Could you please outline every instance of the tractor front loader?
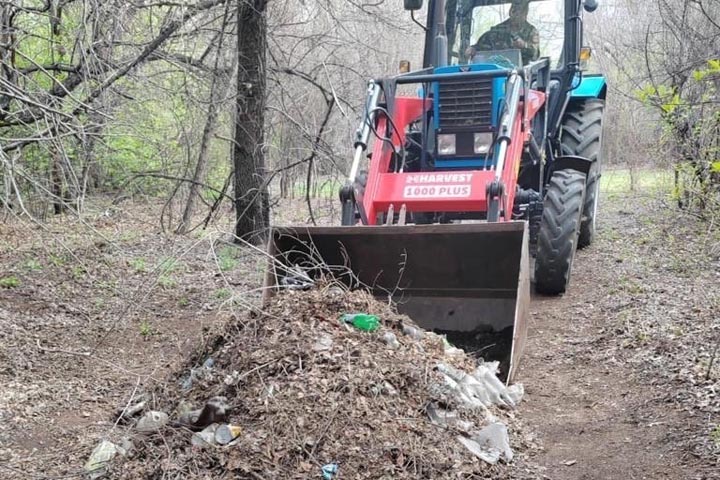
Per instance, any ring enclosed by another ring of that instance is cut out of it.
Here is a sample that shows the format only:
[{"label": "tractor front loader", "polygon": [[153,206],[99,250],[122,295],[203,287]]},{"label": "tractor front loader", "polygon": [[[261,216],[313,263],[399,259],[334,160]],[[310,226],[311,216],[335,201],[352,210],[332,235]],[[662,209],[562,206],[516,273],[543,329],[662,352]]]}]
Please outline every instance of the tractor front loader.
[{"label": "tractor front loader", "polygon": [[[530,12],[542,19],[554,11],[557,38],[546,44],[559,50],[524,65],[521,48],[480,51],[472,58],[463,58],[467,48],[487,27],[487,18],[498,19],[515,0],[432,0],[428,2],[423,70],[368,82],[364,115],[356,134],[355,154],[346,185],[341,190],[341,227],[288,227],[272,229],[269,248],[274,260],[266,281],[270,292],[286,287],[295,288],[302,279],[330,276],[353,288],[367,288],[378,297],[391,299],[421,327],[446,334],[451,342],[501,363],[502,376],[512,381],[525,343],[530,292],[530,256],[535,255],[534,275],[537,291],[558,295],[567,289],[577,244],[589,245],[594,237],[599,171],[603,101],[606,89],[603,77],[583,75],[582,6],[590,12],[598,6],[595,0],[530,0]],[[423,7],[422,0],[405,0],[405,8],[413,12]],[[397,94],[412,88],[413,95]]]}]

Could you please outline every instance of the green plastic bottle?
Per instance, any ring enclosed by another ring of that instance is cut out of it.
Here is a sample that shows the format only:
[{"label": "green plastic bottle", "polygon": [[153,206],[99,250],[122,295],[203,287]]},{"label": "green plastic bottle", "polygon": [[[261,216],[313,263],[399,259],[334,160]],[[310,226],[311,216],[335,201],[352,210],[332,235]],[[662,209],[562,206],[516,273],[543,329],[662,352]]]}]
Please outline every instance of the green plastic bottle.
[{"label": "green plastic bottle", "polygon": [[352,314],[345,314],[340,318],[343,322],[351,324],[356,328],[362,331],[368,332],[372,332],[378,329],[380,324],[379,320],[377,316],[363,313],[356,313]]}]

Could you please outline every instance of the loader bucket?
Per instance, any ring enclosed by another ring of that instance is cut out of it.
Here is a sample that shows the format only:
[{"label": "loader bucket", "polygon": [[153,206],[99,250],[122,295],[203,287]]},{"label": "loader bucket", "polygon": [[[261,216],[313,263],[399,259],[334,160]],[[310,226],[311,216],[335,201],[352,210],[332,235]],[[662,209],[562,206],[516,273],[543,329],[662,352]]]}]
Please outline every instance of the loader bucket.
[{"label": "loader bucket", "polygon": [[311,279],[330,276],[351,288],[367,288],[378,298],[385,300],[391,297],[400,312],[407,315],[423,328],[447,335],[449,342],[486,359],[500,361],[501,377],[510,382],[515,374],[525,344],[530,291],[527,230],[525,222],[468,224],[342,227],[297,227],[272,229],[269,244],[270,263],[265,280],[265,302],[276,290],[284,288],[301,288]]}]

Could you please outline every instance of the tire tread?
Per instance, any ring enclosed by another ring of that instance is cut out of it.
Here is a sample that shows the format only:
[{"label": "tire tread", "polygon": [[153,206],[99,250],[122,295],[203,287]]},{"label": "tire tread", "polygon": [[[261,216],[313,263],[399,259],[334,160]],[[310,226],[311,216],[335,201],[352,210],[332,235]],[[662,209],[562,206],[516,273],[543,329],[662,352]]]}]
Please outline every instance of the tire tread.
[{"label": "tire tread", "polygon": [[585,175],[575,170],[560,170],[554,172],[548,186],[538,238],[538,247],[535,270],[535,277],[536,289],[539,293],[550,294],[561,294],[565,292],[569,283],[573,259],[577,244],[585,195]]},{"label": "tire tread", "polygon": [[596,99],[591,99],[580,103],[570,105],[563,118],[562,147],[563,154],[585,157],[594,161],[595,165],[588,175],[582,222],[578,242],[578,248],[584,248],[592,244],[595,236],[595,204],[599,191],[599,180],[601,172],[603,115],[605,106],[604,100]]}]

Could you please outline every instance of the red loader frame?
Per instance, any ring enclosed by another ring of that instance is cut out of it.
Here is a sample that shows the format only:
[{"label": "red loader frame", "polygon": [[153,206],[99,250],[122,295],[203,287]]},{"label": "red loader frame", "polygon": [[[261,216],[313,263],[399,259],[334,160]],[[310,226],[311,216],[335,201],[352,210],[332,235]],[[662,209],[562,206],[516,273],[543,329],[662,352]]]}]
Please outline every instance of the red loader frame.
[{"label": "red loader frame", "polygon": [[[392,209],[396,211],[404,206],[407,212],[488,212],[488,188],[496,179],[496,172],[492,170],[452,170],[427,172],[397,173],[390,171],[392,151],[385,141],[375,141],[369,165],[367,182],[362,203],[369,225],[377,225],[378,213],[385,213]],[[524,147],[530,136],[530,122],[542,107],[546,98],[544,93],[528,89],[518,106],[518,111],[512,129],[501,176],[502,182],[505,187],[501,202],[500,221],[507,221],[511,219],[521,158]],[[393,123],[397,131],[392,135],[392,143],[397,148],[404,144],[406,128],[432,109],[432,99],[397,97],[394,102]],[[387,118],[380,116],[377,122],[377,138],[384,138],[387,133]]]}]

